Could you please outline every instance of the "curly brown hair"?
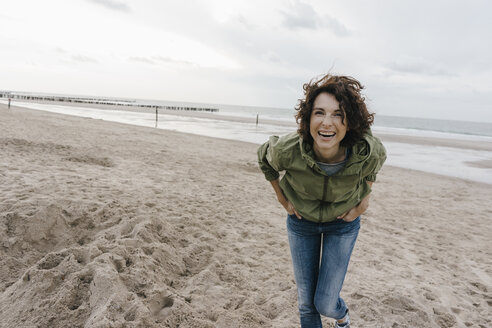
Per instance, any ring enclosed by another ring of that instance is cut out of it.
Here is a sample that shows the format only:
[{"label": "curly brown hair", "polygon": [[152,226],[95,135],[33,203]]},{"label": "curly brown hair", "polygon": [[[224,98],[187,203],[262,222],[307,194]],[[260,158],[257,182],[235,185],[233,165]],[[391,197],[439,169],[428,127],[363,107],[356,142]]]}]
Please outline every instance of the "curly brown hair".
[{"label": "curly brown hair", "polygon": [[343,112],[342,123],[347,118],[347,132],[340,144],[345,147],[350,147],[360,140],[364,134],[368,131],[374,120],[374,113],[369,113],[365,103],[365,98],[361,93],[363,86],[359,81],[351,77],[327,74],[318,79],[314,79],[303,85],[305,98],[299,100],[298,104],[295,108],[297,112],[296,115],[296,121],[299,125],[298,132],[301,137],[310,144],[314,143],[310,131],[310,120],[314,102],[319,94],[325,92],[333,95],[339,103]]}]

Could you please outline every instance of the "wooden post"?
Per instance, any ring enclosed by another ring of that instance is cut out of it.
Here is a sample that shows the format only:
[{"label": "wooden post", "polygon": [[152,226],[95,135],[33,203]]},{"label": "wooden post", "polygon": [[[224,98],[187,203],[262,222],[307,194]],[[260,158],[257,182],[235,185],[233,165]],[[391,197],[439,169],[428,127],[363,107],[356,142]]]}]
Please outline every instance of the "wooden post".
[{"label": "wooden post", "polygon": [[11,104],[11,99],[9,96],[8,101],[8,108],[10,108]]},{"label": "wooden post", "polygon": [[258,126],[259,114],[257,114],[256,119],[256,126]]},{"label": "wooden post", "polygon": [[158,124],[158,109],[156,106],[156,123],[155,127],[157,128]]}]

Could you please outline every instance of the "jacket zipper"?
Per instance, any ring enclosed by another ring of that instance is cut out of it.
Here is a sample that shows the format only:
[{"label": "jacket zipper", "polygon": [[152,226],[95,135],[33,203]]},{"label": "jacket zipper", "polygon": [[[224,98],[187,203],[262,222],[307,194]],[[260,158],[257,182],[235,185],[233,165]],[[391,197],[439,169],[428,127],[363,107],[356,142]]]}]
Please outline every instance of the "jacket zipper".
[{"label": "jacket zipper", "polygon": [[323,193],[322,198],[320,206],[319,219],[319,223],[321,223],[322,219],[322,214],[323,206],[325,202],[326,194],[327,190],[328,176],[324,176],[324,178]]}]

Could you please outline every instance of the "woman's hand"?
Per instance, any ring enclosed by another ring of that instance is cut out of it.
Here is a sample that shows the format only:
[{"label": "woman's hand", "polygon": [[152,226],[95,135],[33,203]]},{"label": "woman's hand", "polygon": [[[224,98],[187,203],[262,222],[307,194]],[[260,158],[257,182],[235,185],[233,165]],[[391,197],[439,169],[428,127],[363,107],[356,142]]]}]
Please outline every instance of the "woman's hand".
[{"label": "woman's hand", "polygon": [[357,206],[337,217],[338,219],[342,219],[347,222],[351,222],[353,221],[367,210],[369,206],[369,195],[367,195]]},{"label": "woman's hand", "polygon": [[[370,194],[368,194],[357,206],[337,217],[338,219],[342,219],[347,222],[351,222],[353,221],[367,210],[369,206],[369,198]],[[372,188],[373,182],[371,181],[367,181],[368,185]]]},{"label": "woman's hand", "polygon": [[295,215],[298,219],[302,219],[302,216],[301,216],[290,202],[286,200],[286,202],[283,202],[279,200],[279,201],[286,210],[289,215]]},{"label": "woman's hand", "polygon": [[277,198],[279,202],[286,210],[289,215],[293,215],[295,214],[298,219],[302,219],[302,217],[297,211],[291,203],[287,199],[283,193],[280,187],[278,178],[277,180],[270,181],[273,188],[277,196]]}]

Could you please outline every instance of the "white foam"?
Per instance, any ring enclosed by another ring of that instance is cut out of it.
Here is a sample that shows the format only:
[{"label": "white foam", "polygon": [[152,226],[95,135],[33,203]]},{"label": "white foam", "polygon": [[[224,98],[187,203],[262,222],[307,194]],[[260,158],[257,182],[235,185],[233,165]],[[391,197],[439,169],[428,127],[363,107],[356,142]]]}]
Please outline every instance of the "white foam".
[{"label": "white foam", "polygon": [[478,141],[485,141],[492,142],[492,137],[475,135],[469,135],[453,133],[435,131],[423,130],[404,128],[382,127],[378,126],[372,126],[370,129],[378,134],[389,134],[396,135],[413,136],[434,138],[451,139],[457,140]]},{"label": "white foam", "polygon": [[470,166],[467,162],[472,162],[488,160],[492,161],[492,152],[448,147],[421,145],[410,144],[391,142],[384,143],[388,156],[386,164],[394,166],[449,176],[457,177],[469,180],[492,184],[492,169],[482,168]]}]

